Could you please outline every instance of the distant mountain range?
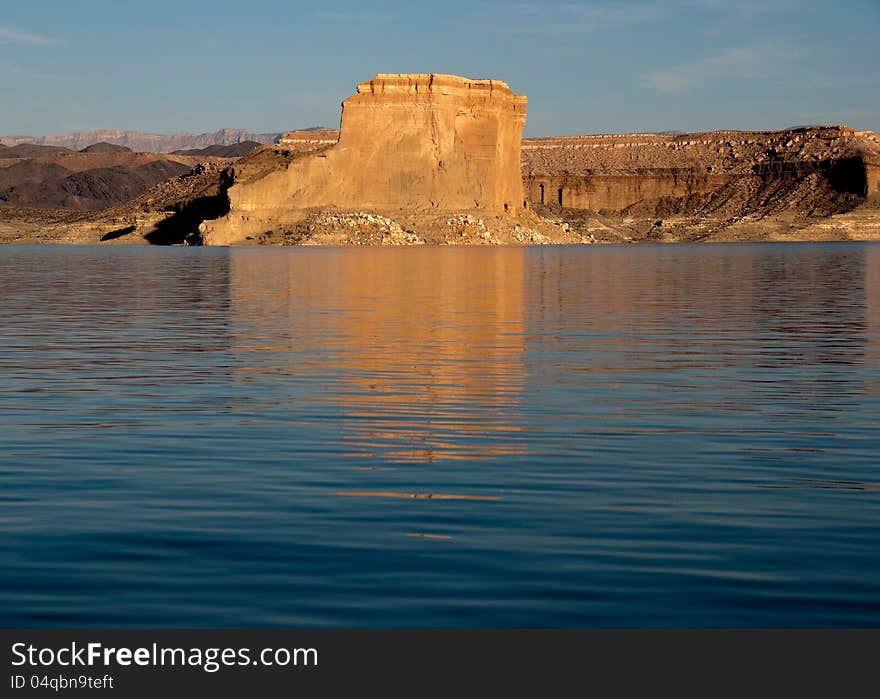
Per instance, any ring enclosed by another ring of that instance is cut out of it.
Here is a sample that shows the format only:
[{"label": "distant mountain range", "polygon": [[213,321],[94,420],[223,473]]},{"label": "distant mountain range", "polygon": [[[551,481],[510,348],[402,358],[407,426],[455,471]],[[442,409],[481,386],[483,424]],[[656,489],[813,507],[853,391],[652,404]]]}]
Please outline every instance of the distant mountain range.
[{"label": "distant mountain range", "polygon": [[281,136],[282,132],[257,134],[241,129],[229,128],[207,133],[195,134],[187,132],[181,132],[173,134],[154,134],[135,131],[123,131],[107,129],[58,135],[38,136],[0,136],[0,144],[12,147],[27,144],[61,147],[77,151],[97,143],[104,143],[126,147],[136,152],[170,153],[174,151],[202,149],[214,146],[230,146],[249,141],[267,145],[275,143]]}]

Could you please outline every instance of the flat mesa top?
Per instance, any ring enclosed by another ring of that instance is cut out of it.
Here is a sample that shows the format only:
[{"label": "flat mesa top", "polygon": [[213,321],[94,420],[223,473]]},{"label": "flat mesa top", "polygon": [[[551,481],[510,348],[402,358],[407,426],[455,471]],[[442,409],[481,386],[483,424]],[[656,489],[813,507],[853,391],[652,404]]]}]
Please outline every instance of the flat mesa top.
[{"label": "flat mesa top", "polygon": [[482,90],[507,92],[512,94],[508,84],[500,80],[486,79],[474,79],[445,74],[405,73],[379,73],[373,79],[359,84],[357,90],[359,94],[380,92],[409,91],[426,91],[441,90],[445,88]]}]

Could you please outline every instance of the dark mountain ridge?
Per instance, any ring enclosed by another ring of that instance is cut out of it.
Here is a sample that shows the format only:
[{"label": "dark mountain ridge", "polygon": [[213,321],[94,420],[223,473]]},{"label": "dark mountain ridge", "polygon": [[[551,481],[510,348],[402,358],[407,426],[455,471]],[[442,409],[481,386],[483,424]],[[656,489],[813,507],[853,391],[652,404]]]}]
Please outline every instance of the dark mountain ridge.
[{"label": "dark mountain ridge", "polygon": [[128,152],[132,152],[132,149],[127,147],[102,141],[83,148],[78,152],[85,153],[107,153]]},{"label": "dark mountain ridge", "polygon": [[219,157],[236,158],[248,155],[256,149],[265,145],[255,141],[245,141],[240,143],[228,145],[214,145],[198,149],[190,149],[176,150],[171,153],[175,155],[204,156],[215,157]]}]

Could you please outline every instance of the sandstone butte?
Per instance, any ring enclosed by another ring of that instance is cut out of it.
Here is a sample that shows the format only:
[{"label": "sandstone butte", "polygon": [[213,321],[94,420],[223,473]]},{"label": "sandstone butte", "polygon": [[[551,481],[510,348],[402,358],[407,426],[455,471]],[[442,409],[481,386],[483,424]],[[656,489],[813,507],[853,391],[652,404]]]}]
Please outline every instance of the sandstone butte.
[{"label": "sandstone butte", "polygon": [[[515,217],[525,208],[521,167],[521,141],[526,118],[527,97],[514,94],[504,82],[435,74],[379,74],[373,79],[358,85],[356,94],[343,101],[339,141],[322,151],[302,153],[277,170],[249,179],[246,171],[237,172],[228,190],[229,214],[201,226],[204,243],[225,245],[263,234],[268,230],[290,229],[318,209],[365,212],[477,212]],[[290,134],[285,141],[292,146],[298,139]]]}]

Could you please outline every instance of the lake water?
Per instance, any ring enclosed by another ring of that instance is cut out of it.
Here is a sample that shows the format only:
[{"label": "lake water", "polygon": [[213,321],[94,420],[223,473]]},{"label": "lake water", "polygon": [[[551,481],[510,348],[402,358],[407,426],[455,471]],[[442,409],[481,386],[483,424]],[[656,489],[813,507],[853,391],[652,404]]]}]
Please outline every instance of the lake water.
[{"label": "lake water", "polygon": [[880,245],[836,244],[490,248],[253,249],[84,247],[0,248],[0,625],[8,627],[384,627],[879,626],[880,603]]}]

